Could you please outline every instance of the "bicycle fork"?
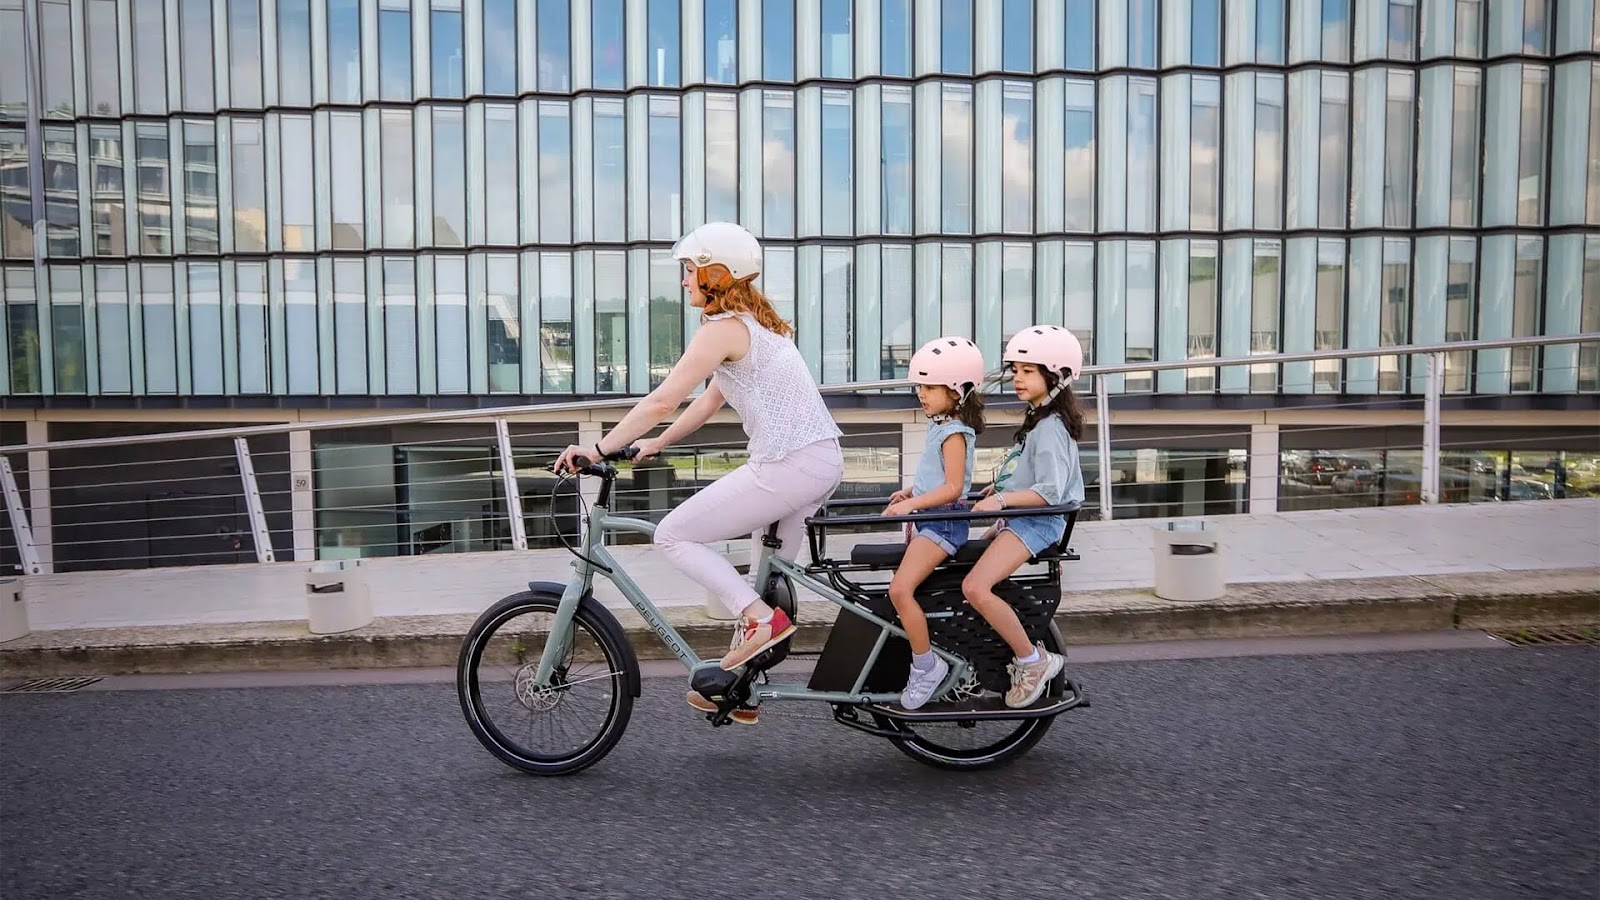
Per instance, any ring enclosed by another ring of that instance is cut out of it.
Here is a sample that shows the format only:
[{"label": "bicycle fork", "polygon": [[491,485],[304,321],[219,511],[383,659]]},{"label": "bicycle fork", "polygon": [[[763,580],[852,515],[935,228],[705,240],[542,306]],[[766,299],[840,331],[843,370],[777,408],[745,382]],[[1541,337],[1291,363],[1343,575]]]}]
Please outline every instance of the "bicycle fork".
[{"label": "bicycle fork", "polygon": [[552,674],[558,662],[566,657],[572,640],[572,622],[588,582],[588,577],[574,577],[565,587],[557,610],[545,640],[544,647],[535,673],[534,684],[541,688],[550,686]]}]

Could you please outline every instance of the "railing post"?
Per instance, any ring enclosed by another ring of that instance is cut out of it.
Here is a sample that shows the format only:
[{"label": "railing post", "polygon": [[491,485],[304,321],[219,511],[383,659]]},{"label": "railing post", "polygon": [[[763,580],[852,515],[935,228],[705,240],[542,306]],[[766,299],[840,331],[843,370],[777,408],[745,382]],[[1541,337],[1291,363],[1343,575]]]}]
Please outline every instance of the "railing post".
[{"label": "railing post", "polygon": [[1110,417],[1107,388],[1107,379],[1103,376],[1094,376],[1095,385],[1097,420],[1097,449],[1099,466],[1100,504],[1100,519],[1106,522],[1114,518],[1110,477],[1111,465]]},{"label": "railing post", "polygon": [[238,437],[234,440],[237,461],[253,537],[253,542],[258,563],[270,563],[275,561],[270,532],[267,527],[259,488],[247,440],[243,437]]},{"label": "railing post", "polygon": [[1441,482],[1440,461],[1440,402],[1444,373],[1444,354],[1436,352],[1427,355],[1427,381],[1424,411],[1423,447],[1422,498],[1424,504],[1436,504],[1441,502],[1440,486]]},{"label": "railing post", "polygon": [[520,489],[518,484],[508,425],[504,418],[494,419],[502,477],[513,548],[517,550],[524,550],[528,548]]},{"label": "railing post", "polygon": [[35,575],[43,573],[27,515],[9,459],[0,454],[0,489],[3,489],[4,499],[24,572]]}]

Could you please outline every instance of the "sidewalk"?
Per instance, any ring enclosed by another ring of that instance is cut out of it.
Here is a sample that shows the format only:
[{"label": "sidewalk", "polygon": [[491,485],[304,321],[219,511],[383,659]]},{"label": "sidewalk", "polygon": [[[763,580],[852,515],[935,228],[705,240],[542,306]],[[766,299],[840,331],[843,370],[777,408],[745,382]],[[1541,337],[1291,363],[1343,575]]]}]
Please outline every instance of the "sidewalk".
[{"label": "sidewalk", "polygon": [[[1210,604],[1173,603],[1154,597],[1150,530],[1164,519],[1081,523],[1071,543],[1083,559],[1063,565],[1064,598],[1059,618],[1068,643],[1108,643],[1135,640],[1370,632],[1600,621],[1600,499],[1220,516],[1228,595]],[[370,572],[376,620],[366,628],[340,635],[311,635],[306,627],[301,563],[38,576],[28,580],[32,635],[0,645],[0,675],[428,665],[453,665],[461,636],[483,609],[532,580],[564,581],[571,573],[569,555],[559,550],[375,560]],[[618,548],[618,558],[705,655],[725,651],[729,624],[706,617],[703,592],[647,546]],[[597,578],[597,595],[629,627],[641,657],[660,658],[665,648],[607,582]],[[804,593],[798,649],[819,649],[839,608]],[[849,543],[893,540],[884,534],[829,540],[829,555],[843,555]]]}]

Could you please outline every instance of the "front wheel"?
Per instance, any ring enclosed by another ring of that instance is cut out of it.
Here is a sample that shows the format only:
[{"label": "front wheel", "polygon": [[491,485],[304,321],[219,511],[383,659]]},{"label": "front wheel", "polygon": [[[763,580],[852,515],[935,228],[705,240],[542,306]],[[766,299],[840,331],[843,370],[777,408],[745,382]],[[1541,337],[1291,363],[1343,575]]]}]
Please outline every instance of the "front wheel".
[{"label": "front wheel", "polygon": [[631,715],[633,697],[627,686],[638,681],[638,663],[611,613],[591,603],[580,603],[572,615],[569,632],[547,685],[536,684],[537,669],[560,604],[560,596],[526,590],[503,599],[481,615],[464,640],[458,662],[457,692],[468,724],[476,738],[497,758],[518,770],[539,775],[575,774],[603,758],[621,738]]}]

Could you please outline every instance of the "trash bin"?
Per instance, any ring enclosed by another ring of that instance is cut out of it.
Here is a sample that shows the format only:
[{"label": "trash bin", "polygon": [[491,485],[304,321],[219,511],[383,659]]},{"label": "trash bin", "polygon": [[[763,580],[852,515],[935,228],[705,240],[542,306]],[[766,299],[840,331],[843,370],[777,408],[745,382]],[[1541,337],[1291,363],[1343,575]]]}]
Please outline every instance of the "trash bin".
[{"label": "trash bin", "polygon": [[1166,600],[1194,602],[1218,599],[1225,594],[1219,526],[1213,521],[1178,521],[1157,526],[1153,529],[1154,537],[1155,594]]},{"label": "trash bin", "polygon": [[19,579],[0,579],[0,644],[29,635],[31,630],[29,625],[26,604],[23,595],[23,581]]},{"label": "trash bin", "polygon": [[306,574],[306,586],[309,631],[319,634],[337,633],[358,629],[370,624],[373,618],[373,607],[365,573],[358,560],[316,562]]}]

